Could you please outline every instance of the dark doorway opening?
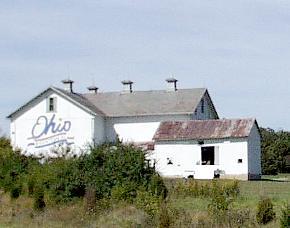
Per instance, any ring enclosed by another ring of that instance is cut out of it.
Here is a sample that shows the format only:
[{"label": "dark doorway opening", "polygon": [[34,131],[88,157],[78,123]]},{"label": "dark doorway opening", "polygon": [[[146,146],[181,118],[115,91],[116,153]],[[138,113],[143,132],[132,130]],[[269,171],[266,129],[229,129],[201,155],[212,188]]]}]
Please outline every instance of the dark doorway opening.
[{"label": "dark doorway opening", "polygon": [[202,165],[214,165],[214,146],[209,146],[211,147],[201,147],[201,153]]}]

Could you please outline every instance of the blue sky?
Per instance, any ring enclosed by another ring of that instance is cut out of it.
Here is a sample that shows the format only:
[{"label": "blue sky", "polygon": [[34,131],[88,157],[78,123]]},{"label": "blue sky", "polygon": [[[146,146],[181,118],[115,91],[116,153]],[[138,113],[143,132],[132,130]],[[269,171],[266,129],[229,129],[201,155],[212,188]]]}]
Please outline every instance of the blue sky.
[{"label": "blue sky", "polygon": [[48,1],[28,0],[0,0],[0,127],[3,133],[8,133],[9,121],[4,117],[50,85],[61,86],[60,80],[69,77],[75,81],[75,90],[83,93],[93,82],[103,91],[121,90],[121,79],[130,79],[134,81],[134,90],[161,89],[166,87],[164,79],[172,75],[179,80],[178,88],[207,87],[215,104],[220,117],[231,118],[256,117],[261,126],[281,129],[290,130],[289,116],[290,112],[290,0],[229,0],[225,1],[201,0],[159,0],[134,1],[122,0],[52,0]]}]

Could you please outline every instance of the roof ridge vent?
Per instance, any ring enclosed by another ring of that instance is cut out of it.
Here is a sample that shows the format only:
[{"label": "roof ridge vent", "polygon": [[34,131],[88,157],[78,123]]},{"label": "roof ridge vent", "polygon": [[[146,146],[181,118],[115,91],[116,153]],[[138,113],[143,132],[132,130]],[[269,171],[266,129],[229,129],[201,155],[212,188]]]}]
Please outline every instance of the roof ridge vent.
[{"label": "roof ridge vent", "polygon": [[63,80],[62,81],[63,85],[64,83],[64,90],[70,93],[73,93],[73,85],[74,81],[70,79],[65,79]]},{"label": "roof ridge vent", "polygon": [[177,84],[178,80],[172,77],[171,78],[167,78],[166,80],[167,84],[167,91],[177,91]]},{"label": "roof ridge vent", "polygon": [[120,82],[123,84],[123,93],[132,93],[133,92],[132,88],[133,82],[130,80],[124,80]]},{"label": "roof ridge vent", "polygon": [[90,86],[86,88],[88,89],[88,91],[92,94],[97,94],[99,88],[95,86]]}]

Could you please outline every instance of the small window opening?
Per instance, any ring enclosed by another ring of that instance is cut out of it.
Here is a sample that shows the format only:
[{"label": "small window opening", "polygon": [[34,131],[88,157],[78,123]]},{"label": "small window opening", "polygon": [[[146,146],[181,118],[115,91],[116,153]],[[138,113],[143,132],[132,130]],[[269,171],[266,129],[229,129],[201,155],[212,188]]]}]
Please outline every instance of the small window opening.
[{"label": "small window opening", "polygon": [[238,163],[242,163],[242,159],[238,159]]},{"label": "small window opening", "polygon": [[202,165],[214,165],[214,156],[215,158],[214,153],[215,155],[214,151],[214,147],[212,146],[208,147],[202,147],[201,150]]},{"label": "small window opening", "polygon": [[171,159],[169,158],[167,158],[167,165],[173,165],[173,163]]},{"label": "small window opening", "polygon": [[55,106],[56,100],[55,99],[57,98],[52,98],[51,96],[48,100],[48,111],[51,112],[55,112],[56,111],[56,107]]},{"label": "small window opening", "polygon": [[201,101],[201,113],[204,113],[204,109],[205,103],[203,98]]}]

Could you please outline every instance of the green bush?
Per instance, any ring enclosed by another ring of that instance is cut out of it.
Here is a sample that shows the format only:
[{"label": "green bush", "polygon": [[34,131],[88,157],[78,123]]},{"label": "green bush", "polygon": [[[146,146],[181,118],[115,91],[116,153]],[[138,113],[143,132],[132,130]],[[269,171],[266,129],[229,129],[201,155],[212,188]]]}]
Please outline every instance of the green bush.
[{"label": "green bush", "polygon": [[246,208],[247,209],[236,209],[230,208],[232,209],[228,210],[225,222],[226,223],[230,226],[228,227],[237,227],[235,228],[244,227],[252,227],[253,224],[250,223],[256,220],[251,218],[250,210]]},{"label": "green bush", "polygon": [[46,205],[44,199],[44,189],[42,185],[39,184],[36,186],[35,187],[33,195],[34,202],[33,203],[33,208],[38,211],[40,211],[44,210],[44,209]]},{"label": "green bush", "polygon": [[222,186],[223,190],[228,197],[231,197],[236,198],[239,194],[240,192],[239,181],[235,180],[231,181],[225,181],[223,185]]},{"label": "green bush", "polygon": [[207,184],[199,184],[196,180],[192,180],[190,179],[185,181],[183,180],[178,181],[175,187],[174,188],[174,192],[179,196],[184,196],[182,197],[191,196],[191,197],[208,196],[209,194],[209,188]]},{"label": "green bush", "polygon": [[83,171],[77,158],[60,158],[53,161],[54,162],[47,163],[43,165],[43,173],[40,178],[43,182],[47,189],[50,198],[56,203],[61,202],[65,202],[70,201],[75,198],[82,197],[85,195],[85,190],[86,188],[84,180]]},{"label": "green bush", "polygon": [[235,198],[239,195],[240,191],[239,182],[235,180],[231,181],[232,180],[215,180],[209,181],[199,182],[195,180],[179,180],[173,190],[178,196],[182,196],[184,197],[188,196],[193,197],[200,197],[209,198],[216,194],[217,190],[219,189],[221,193],[226,195],[224,196],[227,197]]},{"label": "green bush", "polygon": [[166,203],[162,203],[160,207],[159,218],[159,228],[166,228],[170,227],[173,223],[174,222],[172,216],[169,211],[168,206],[167,207]]},{"label": "green bush", "polygon": [[124,145],[120,143],[114,144],[104,144],[100,146],[91,148],[90,152],[76,157],[66,156],[65,152],[60,151],[60,157],[47,159],[41,163],[36,158],[26,157],[18,151],[12,151],[9,140],[0,138],[0,187],[6,191],[10,192],[12,197],[18,197],[21,193],[21,189],[19,189],[15,183],[25,187],[24,190],[31,196],[35,197],[37,185],[41,185],[48,199],[53,202],[58,203],[71,201],[75,198],[84,197],[87,188],[93,188],[95,201],[111,197],[118,200],[133,202],[137,195],[137,190],[142,189],[159,198],[159,196],[164,199],[168,193],[161,177],[156,173],[154,169],[146,165],[145,152],[131,145]]},{"label": "green bush", "polygon": [[17,183],[13,185],[10,190],[10,195],[11,199],[16,199],[21,195],[22,189],[22,185],[19,183]]},{"label": "green bush", "polygon": [[155,174],[151,176],[150,181],[148,185],[148,189],[151,193],[155,195],[160,196],[164,199],[165,199],[168,193],[168,191],[165,185],[163,180],[159,174]]},{"label": "green bush", "polygon": [[152,217],[158,215],[160,208],[160,207],[162,200],[161,198],[147,191],[138,191],[137,194],[137,196],[135,200],[135,205],[136,203],[137,208],[144,210],[146,213]]},{"label": "green bush", "polygon": [[24,155],[18,150],[14,151],[13,150],[10,144],[10,140],[0,136],[0,187],[6,192],[10,192],[11,197],[18,197],[22,192],[19,186],[24,186],[25,176],[28,175],[31,164],[36,163],[36,159],[31,158]]},{"label": "green bush", "polygon": [[211,197],[210,202],[208,206],[208,212],[215,218],[220,218],[222,219],[226,214],[228,209],[231,202],[231,200],[228,196],[226,192],[226,191],[223,190],[226,189],[215,180],[213,181],[212,182],[211,193]]},{"label": "green bush", "polygon": [[288,228],[290,225],[290,207],[289,205],[285,205],[282,209],[281,213],[280,222],[280,227],[283,228]]},{"label": "green bush", "polygon": [[95,211],[96,203],[96,192],[94,188],[92,187],[88,187],[87,186],[86,191],[84,198],[84,203],[85,211],[90,213]]},{"label": "green bush", "polygon": [[274,219],[275,219],[275,213],[273,208],[273,204],[270,198],[264,198],[259,201],[257,211],[256,218],[258,223],[261,224],[266,224],[270,222]]},{"label": "green bush", "polygon": [[162,179],[158,176],[154,170],[146,165],[145,158],[145,154],[142,150],[137,148],[132,145],[124,145],[119,143],[115,145],[111,144],[105,144],[91,149],[91,153],[86,155],[81,159],[84,165],[84,170],[85,181],[87,185],[92,186],[96,189],[96,195],[98,200],[104,197],[110,197],[111,195],[116,199],[133,201],[131,200],[136,197],[136,191],[141,187],[158,195],[162,194],[165,198],[166,193],[166,189]]},{"label": "green bush", "polygon": [[27,188],[29,197],[30,196],[32,196],[34,192],[35,183],[35,179],[31,178],[28,178],[27,183]]},{"label": "green bush", "polygon": [[136,191],[137,187],[135,183],[130,182],[128,183],[124,183],[121,185],[117,185],[112,188],[111,193],[111,197],[113,200],[122,201],[133,202],[133,201],[136,197]]},{"label": "green bush", "polygon": [[0,186],[5,190],[3,191],[9,192],[13,186],[16,181],[22,180],[23,176],[28,172],[27,168],[29,159],[22,155],[21,155],[19,151],[17,151],[13,152],[13,151],[7,148],[3,149],[1,147],[0,152]]}]

